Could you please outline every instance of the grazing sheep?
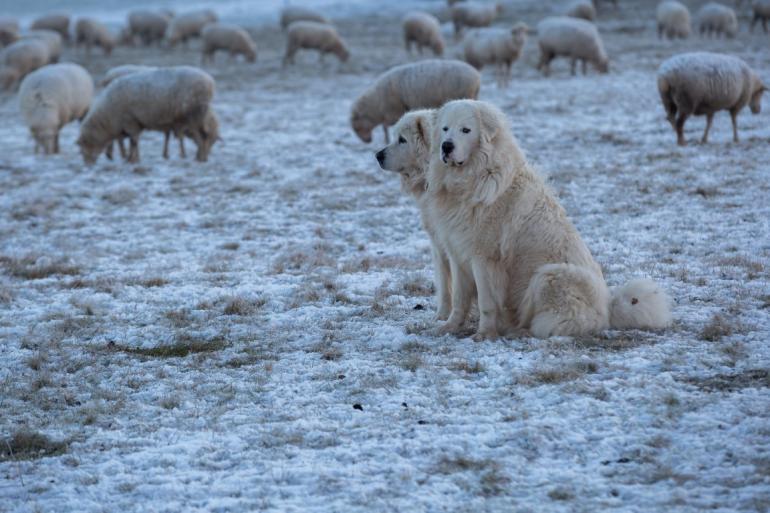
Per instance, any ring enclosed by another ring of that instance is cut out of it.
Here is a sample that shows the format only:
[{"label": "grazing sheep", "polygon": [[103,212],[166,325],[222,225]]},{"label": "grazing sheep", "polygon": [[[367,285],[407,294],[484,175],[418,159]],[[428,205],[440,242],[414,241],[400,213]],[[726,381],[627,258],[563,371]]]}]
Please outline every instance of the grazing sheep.
[{"label": "grazing sheep", "polygon": [[106,72],[103,78],[98,84],[102,87],[106,87],[115,80],[121,77],[131,74],[139,72],[157,70],[157,67],[142,65],[136,65],[129,64],[125,65],[122,65],[111,68]]},{"label": "grazing sheep", "polygon": [[372,141],[372,132],[377,125],[383,124],[385,139],[389,143],[388,127],[394,124],[406,111],[428,108],[436,108],[453,99],[476,99],[479,92],[481,77],[475,69],[464,62],[453,60],[425,60],[419,62],[397,66],[384,73],[354,101],[351,111],[351,124],[354,131],[361,140],[367,143]]},{"label": "grazing sheep", "polygon": [[490,64],[496,66],[496,75],[498,86],[503,87],[510,83],[511,66],[519,57],[527,39],[528,27],[523,23],[517,23],[512,29],[494,28],[488,28],[476,29],[467,33],[464,40],[464,60],[478,70],[482,69],[484,65]]},{"label": "grazing sheep", "polygon": [[709,2],[700,9],[698,13],[699,27],[699,32],[701,36],[705,35],[710,36],[714,35],[717,37],[724,35],[729,38],[733,38],[738,32],[738,21],[734,10],[729,7],[713,2]]},{"label": "grazing sheep", "polygon": [[210,102],[213,97],[215,84],[211,76],[199,69],[187,66],[178,66],[128,74],[113,81],[96,100],[81,126],[78,144],[86,164],[92,164],[112,141],[124,135],[130,138],[129,162],[139,161],[138,140],[142,130],[170,131],[180,136],[189,132],[198,147],[197,160],[205,161],[211,146],[218,137],[218,133],[212,135],[208,130],[211,125]]},{"label": "grazing sheep", "polygon": [[665,0],[658,4],[656,11],[658,34],[659,38],[666,37],[670,39],[680,38],[684,39],[690,36],[690,14],[688,8],[681,3],[675,0]]},{"label": "grazing sheep", "polygon": [[728,110],[731,115],[734,141],[739,142],[736,118],[739,112],[748,104],[752,113],[757,114],[761,111],[761,96],[767,88],[756,74],[743,60],[732,56],[707,52],[694,52],[676,55],[663,62],[658,71],[658,90],[667,115],[668,120],[676,132],[679,145],[686,145],[683,130],[686,119],[691,115],[706,115],[707,119],[706,127],[702,139],[702,144],[707,142],[714,113],[721,110]]},{"label": "grazing sheep", "polygon": [[596,18],[596,10],[593,4],[587,0],[574,0],[567,8],[565,15],[571,17],[582,19],[589,21],[594,21]]},{"label": "grazing sheep", "polygon": [[41,41],[47,46],[49,55],[49,62],[54,63],[58,62],[62,51],[62,39],[59,33],[55,31],[44,29],[37,30],[31,30],[23,34],[20,39],[23,40],[30,40],[32,39]]},{"label": "grazing sheep", "polygon": [[502,5],[499,3],[481,3],[468,1],[452,7],[451,10],[451,16],[454,26],[455,39],[459,39],[464,27],[485,27],[490,25],[502,11]]},{"label": "grazing sheep", "polygon": [[331,22],[328,18],[314,10],[308,8],[291,6],[285,8],[281,11],[280,22],[281,27],[284,31],[293,23],[297,21],[310,21],[327,24],[331,24]]},{"label": "grazing sheep", "polygon": [[43,66],[49,62],[49,57],[48,48],[43,41],[35,39],[21,40],[14,43],[5,48],[0,54],[0,85],[4,90],[8,90],[12,88],[29,73]]},{"label": "grazing sheep", "polygon": [[212,23],[206,25],[202,31],[203,46],[202,51],[202,62],[210,61],[213,62],[216,50],[224,50],[228,51],[231,57],[240,54],[249,62],[255,62],[257,57],[257,51],[256,44],[248,33],[243,29],[235,25],[220,23]]},{"label": "grazing sheep", "polygon": [[50,14],[38,18],[34,20],[30,27],[32,29],[41,29],[52,30],[58,33],[64,41],[69,41],[69,28],[70,20],[69,15],[63,14]]},{"label": "grazing sheep", "polygon": [[288,38],[286,52],[283,61],[284,66],[288,63],[294,64],[294,56],[299,49],[314,49],[320,51],[320,59],[322,63],[326,53],[331,53],[337,56],[340,61],[345,62],[348,60],[350,54],[346,45],[332,26],[318,22],[308,21],[298,21],[292,23],[288,29]]},{"label": "grazing sheep", "polygon": [[19,25],[17,19],[6,17],[0,17],[0,46],[6,46],[18,40],[19,38]]},{"label": "grazing sheep", "polygon": [[541,54],[538,69],[542,69],[546,77],[550,72],[550,63],[556,56],[564,56],[570,58],[571,74],[575,76],[575,66],[577,61],[581,61],[583,74],[586,74],[586,62],[591,62],[599,72],[604,73],[608,72],[608,61],[601,38],[596,27],[593,23],[580,19],[568,17],[550,17],[541,21],[537,26],[538,40]]},{"label": "grazing sheep", "polygon": [[766,34],[768,31],[768,22],[770,19],[770,0],[755,0],[752,6],[753,10],[753,18],[751,23],[750,30],[753,32],[754,27],[757,22],[761,21],[763,30]]},{"label": "grazing sheep", "polygon": [[143,45],[149,46],[155,43],[160,44],[164,37],[168,27],[170,18],[163,13],[146,10],[138,10],[129,12],[127,32],[128,38],[132,44],[135,37],[139,37]]},{"label": "grazing sheep", "polygon": [[169,47],[173,48],[180,40],[185,46],[188,40],[195,37],[199,37],[204,26],[208,23],[212,23],[218,21],[217,15],[211,10],[201,10],[182,14],[172,19],[166,31],[166,37]]},{"label": "grazing sheep", "polygon": [[86,54],[90,55],[92,46],[100,46],[106,56],[110,55],[115,45],[115,40],[105,25],[95,19],[89,18],[81,18],[77,20],[75,27],[75,46],[78,47],[82,44],[85,45]]},{"label": "grazing sheep", "polygon": [[20,85],[19,100],[22,114],[35,142],[35,154],[41,147],[45,154],[59,153],[59,132],[62,127],[75,119],[83,120],[90,106],[94,88],[92,78],[86,70],[77,64],[63,63],[44,66],[26,76]]},{"label": "grazing sheep", "polygon": [[403,28],[405,44],[407,52],[411,53],[412,43],[416,43],[419,54],[422,54],[423,47],[429,47],[437,57],[443,54],[445,44],[441,32],[439,21],[432,15],[424,12],[414,11],[407,14],[403,19]]}]

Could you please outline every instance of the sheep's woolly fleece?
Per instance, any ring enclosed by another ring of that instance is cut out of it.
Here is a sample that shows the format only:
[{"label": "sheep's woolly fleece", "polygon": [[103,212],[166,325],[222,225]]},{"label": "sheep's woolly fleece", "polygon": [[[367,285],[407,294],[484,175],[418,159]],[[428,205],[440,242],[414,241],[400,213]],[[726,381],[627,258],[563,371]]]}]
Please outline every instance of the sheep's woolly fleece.
[{"label": "sheep's woolly fleece", "polygon": [[[254,65],[224,62],[208,68],[219,83],[214,102],[226,144],[215,146],[208,164],[160,158],[162,135],[143,134],[141,166],[101,162],[85,169],[75,147],[77,124],[64,127],[59,157],[35,156],[14,95],[0,95],[0,396],[0,511],[304,511],[619,511],[765,511],[770,505],[770,284],[770,165],[770,103],[760,116],[740,115],[741,143],[733,145],[728,114],[716,115],[709,144],[678,147],[657,96],[656,71],[661,61],[677,52],[698,49],[736,53],[770,82],[770,53],[761,30],[726,41],[658,42],[653,0],[603,10],[598,23],[614,66],[610,74],[569,77],[568,63],[555,61],[550,80],[536,72],[537,46],[528,43],[508,89],[497,90],[491,70],[485,71],[480,99],[493,102],[507,113],[522,147],[550,182],[613,286],[643,274],[660,282],[675,299],[673,328],[660,333],[610,331],[594,337],[540,341],[528,338],[475,344],[466,338],[435,337],[429,245],[412,200],[401,193],[397,176],[379,170],[373,155],[384,143],[362,144],[349,128],[349,103],[388,67],[406,61],[399,22],[405,11],[436,4],[412,2],[378,11],[367,23],[342,18],[338,28],[355,53],[345,66],[300,54],[296,66],[282,70],[283,40],[276,23],[255,33],[261,59]],[[87,64],[97,81],[110,66],[132,62],[150,65],[195,64],[201,59],[198,44],[173,51],[117,48],[110,60],[96,53]],[[549,3],[531,2],[522,21],[532,26],[551,13]],[[695,140],[706,122],[701,117],[687,124],[688,139]],[[63,60],[84,59],[67,48]]]}]

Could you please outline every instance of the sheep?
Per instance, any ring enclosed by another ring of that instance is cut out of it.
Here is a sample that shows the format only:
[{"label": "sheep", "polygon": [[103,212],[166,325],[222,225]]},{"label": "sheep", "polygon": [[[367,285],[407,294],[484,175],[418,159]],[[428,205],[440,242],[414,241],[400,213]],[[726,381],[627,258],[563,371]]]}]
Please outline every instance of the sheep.
[{"label": "sheep", "polygon": [[294,56],[299,49],[314,49],[320,51],[320,60],[322,63],[326,53],[331,53],[337,56],[340,61],[345,62],[348,60],[350,53],[345,43],[340,37],[336,30],[332,26],[318,22],[308,21],[296,21],[291,24],[288,29],[288,38],[286,52],[283,61],[284,66],[288,63],[294,64]]},{"label": "sheep", "polygon": [[149,46],[155,43],[160,44],[164,37],[169,24],[169,17],[162,13],[145,10],[132,11],[128,14],[127,39],[133,44],[134,37],[139,37],[143,45]]},{"label": "sheep", "polygon": [[55,31],[61,36],[64,41],[69,41],[69,28],[70,20],[69,15],[63,14],[48,14],[34,20],[30,27],[32,29],[43,29]]},{"label": "sheep", "polygon": [[406,49],[408,53],[411,53],[412,42],[416,44],[419,53],[422,54],[423,47],[429,47],[433,51],[434,55],[439,56],[443,54],[445,44],[441,32],[439,21],[433,16],[427,13],[418,11],[414,11],[407,14],[403,19],[403,30]]},{"label": "sheep", "polygon": [[248,33],[243,29],[235,25],[220,23],[210,23],[205,26],[202,31],[203,46],[202,51],[202,62],[210,61],[213,62],[216,50],[227,50],[232,57],[239,54],[244,56],[247,61],[252,63],[256,61],[257,55],[257,51],[256,44]]},{"label": "sheep", "polygon": [[690,36],[690,14],[688,8],[681,3],[675,0],[665,0],[658,4],[656,11],[658,37],[661,38],[665,35],[669,39],[681,38],[684,39]]},{"label": "sheep", "polygon": [[372,139],[372,132],[376,126],[382,124],[386,142],[389,142],[388,127],[394,124],[407,111],[426,108],[436,108],[453,99],[476,99],[480,88],[481,77],[473,67],[463,62],[454,60],[426,60],[394,67],[384,73],[354,101],[351,110],[351,125],[357,136],[364,142],[369,143]]},{"label": "sheep", "polygon": [[566,16],[578,18],[593,22],[596,18],[596,10],[593,4],[587,0],[576,0],[569,4],[565,13]]},{"label": "sheep", "polygon": [[676,55],[663,62],[659,68],[657,80],[659,93],[669,122],[677,134],[678,145],[685,145],[684,124],[689,115],[706,115],[707,120],[701,143],[707,143],[714,113],[721,110],[728,110],[731,116],[734,142],[739,142],[736,118],[739,112],[748,104],[753,115],[761,111],[761,96],[767,89],[758,76],[744,61],[734,56],[705,52],[695,52]]},{"label": "sheep", "polygon": [[59,33],[55,31],[44,29],[37,30],[31,30],[23,34],[20,39],[23,40],[30,40],[32,39],[41,41],[48,47],[49,63],[55,63],[59,60],[62,50],[62,39]]},{"label": "sheep", "polygon": [[527,25],[523,23],[517,23],[512,29],[494,28],[488,28],[476,29],[466,34],[464,41],[464,60],[480,71],[487,64],[495,65],[498,87],[505,87],[510,81],[511,66],[519,57],[526,42],[528,31]]},{"label": "sheep", "polygon": [[0,84],[4,90],[9,90],[21,80],[29,73],[43,66],[49,62],[49,57],[48,48],[43,41],[35,39],[21,40],[14,43],[5,48],[0,54]]},{"label": "sheep", "polygon": [[568,17],[549,17],[541,21],[537,26],[538,40],[541,54],[538,69],[542,69],[546,77],[550,72],[550,62],[557,56],[570,57],[571,73],[574,77],[576,61],[581,61],[583,74],[586,74],[586,61],[591,62],[599,72],[604,73],[608,72],[608,61],[601,38],[596,27],[593,23],[580,19]]},{"label": "sheep", "polygon": [[755,0],[752,5],[753,11],[753,16],[749,31],[753,32],[755,24],[759,21],[761,21],[763,30],[766,34],[768,31],[768,22],[770,19],[770,0]]},{"label": "sheep", "polygon": [[19,98],[21,111],[27,125],[35,141],[35,154],[41,147],[45,154],[59,153],[59,132],[63,126],[76,119],[83,120],[90,106],[94,89],[93,80],[87,71],[79,65],[71,63],[45,65],[26,76],[20,85]]},{"label": "sheep", "polygon": [[215,86],[213,78],[202,70],[187,66],[178,66],[128,74],[115,80],[99,95],[82,124],[77,142],[85,163],[91,165],[112,141],[126,134],[131,141],[127,162],[139,161],[138,138],[143,130],[171,131],[178,135],[189,133],[198,147],[197,160],[205,161],[212,144],[218,139],[218,133],[210,133],[212,112],[210,105]]},{"label": "sheep", "polygon": [[18,40],[19,38],[19,25],[17,19],[6,17],[0,17],[0,46],[6,46]]},{"label": "sheep", "polygon": [[481,3],[468,1],[455,6],[451,7],[451,16],[454,26],[455,40],[459,39],[464,27],[485,27],[490,25],[502,11],[502,5],[499,3],[491,4]]},{"label": "sheep", "polygon": [[185,45],[189,39],[200,36],[201,31],[206,24],[219,21],[217,16],[212,10],[201,10],[182,14],[172,19],[166,31],[166,40],[171,49],[180,41]]},{"label": "sheep", "polygon": [[106,56],[110,55],[115,45],[115,40],[103,23],[91,18],[79,18],[75,26],[75,46],[85,45],[86,53],[89,56],[93,45],[101,47]]},{"label": "sheep", "polygon": [[734,10],[726,6],[713,2],[709,2],[698,11],[699,29],[700,36],[708,35],[707,36],[715,35],[717,38],[724,34],[727,38],[733,38],[738,32],[738,21]]},{"label": "sheep", "polygon": [[283,9],[280,16],[280,24],[283,31],[285,31],[293,22],[300,21],[312,21],[327,24],[331,24],[331,22],[328,18],[314,10],[302,7],[297,7],[291,6]]}]

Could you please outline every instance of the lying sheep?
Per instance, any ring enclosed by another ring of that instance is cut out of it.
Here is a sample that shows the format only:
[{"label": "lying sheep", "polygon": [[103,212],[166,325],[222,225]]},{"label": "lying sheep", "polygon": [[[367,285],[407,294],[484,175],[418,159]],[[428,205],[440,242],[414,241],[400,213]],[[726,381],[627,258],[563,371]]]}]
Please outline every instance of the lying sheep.
[{"label": "lying sheep", "polygon": [[550,17],[541,21],[537,26],[538,40],[541,54],[538,69],[542,70],[547,77],[550,72],[550,63],[556,56],[564,56],[570,58],[571,74],[575,76],[575,66],[577,61],[581,61],[583,74],[586,74],[586,62],[591,62],[599,72],[604,73],[608,72],[608,61],[601,38],[596,27],[593,23],[581,19],[566,17]]},{"label": "lying sheep", "polygon": [[20,85],[19,100],[22,114],[35,142],[35,154],[41,147],[45,154],[59,153],[59,132],[63,126],[75,120],[83,120],[90,106],[94,88],[92,79],[88,72],[78,64],[64,63],[44,66],[26,76]]},{"label": "lying sheep", "polygon": [[596,10],[593,4],[587,0],[576,0],[569,4],[565,13],[566,16],[582,19],[589,21],[594,21],[596,18]]},{"label": "lying sheep", "polygon": [[182,14],[172,19],[167,29],[166,38],[168,44],[172,49],[180,40],[185,46],[188,40],[195,37],[199,37],[204,26],[208,23],[212,23],[218,21],[217,15],[211,10],[200,10]]},{"label": "lying sheep", "polygon": [[729,38],[733,38],[738,32],[738,21],[734,10],[726,6],[713,2],[709,2],[698,11],[699,31],[700,35],[714,36],[719,37],[723,35]]},{"label": "lying sheep", "polygon": [[445,44],[441,32],[439,20],[427,13],[418,11],[414,11],[407,14],[403,19],[403,28],[405,44],[407,52],[411,54],[412,43],[416,44],[419,54],[422,54],[423,47],[429,47],[437,57],[443,54]]},{"label": "lying sheep", "polygon": [[408,110],[439,107],[449,100],[466,98],[475,100],[479,92],[481,77],[475,69],[466,63],[453,60],[425,60],[419,62],[397,66],[384,73],[354,101],[351,111],[351,124],[354,131],[361,140],[368,143],[372,141],[372,132],[376,126],[382,124],[385,135],[385,140],[389,142],[388,127],[394,124]]},{"label": "lying sheep", "polygon": [[656,11],[658,34],[659,38],[666,37],[670,39],[680,38],[684,39],[688,37],[690,33],[690,14],[688,8],[681,3],[675,0],[665,0],[658,5]]},{"label": "lying sheep", "polygon": [[517,23],[512,29],[494,28],[484,28],[471,31],[465,36],[463,49],[465,61],[478,70],[482,69],[484,65],[495,65],[497,81],[499,87],[504,87],[510,82],[511,66],[519,57],[527,39],[528,27],[523,23]]},{"label": "lying sheep", "polygon": [[293,23],[288,27],[287,46],[286,51],[283,61],[284,66],[288,63],[294,64],[294,56],[299,49],[312,49],[320,51],[320,59],[322,63],[326,53],[331,53],[337,56],[340,61],[345,62],[348,60],[350,54],[346,45],[332,26],[318,22],[308,21],[298,21]]},{"label": "lying sheep", "polygon": [[43,41],[35,39],[21,40],[14,43],[5,48],[0,54],[0,84],[4,90],[8,90],[12,88],[29,73],[43,66],[49,62],[48,48]]},{"label": "lying sheep", "polygon": [[31,30],[25,33],[21,36],[21,40],[38,40],[44,43],[48,47],[49,61],[51,63],[55,63],[59,60],[62,50],[62,39],[59,33],[51,30],[43,29]]},{"label": "lying sheep", "polygon": [[663,62],[658,71],[658,90],[667,115],[668,120],[677,134],[678,145],[685,145],[684,124],[690,115],[706,115],[707,119],[706,127],[702,139],[703,144],[707,142],[714,113],[721,110],[728,110],[731,115],[734,141],[739,142],[736,118],[739,112],[748,104],[752,113],[757,114],[761,111],[761,96],[767,88],[756,74],[743,60],[732,56],[707,52],[695,52],[676,55]]},{"label": "lying sheep", "polygon": [[256,61],[257,55],[256,44],[248,33],[243,29],[235,25],[220,23],[211,23],[206,25],[202,31],[203,46],[202,49],[202,62],[211,61],[213,64],[214,55],[217,50],[225,50],[229,52],[231,58],[236,55],[243,55],[246,60],[252,63]]},{"label": "lying sheep", "polygon": [[6,46],[18,40],[19,38],[19,25],[17,19],[6,17],[0,17],[0,46]]},{"label": "lying sheep", "polygon": [[90,55],[92,46],[100,46],[106,56],[110,55],[115,45],[115,40],[105,25],[95,19],[89,18],[79,18],[75,26],[75,46],[85,45],[86,54]]},{"label": "lying sheep", "polygon": [[64,14],[50,14],[41,17],[34,20],[30,27],[32,29],[43,29],[55,31],[61,36],[64,41],[69,41],[69,29],[70,19],[68,15]]},{"label": "lying sheep", "polygon": [[768,31],[768,22],[770,19],[770,0],[755,0],[752,6],[753,10],[753,16],[750,29],[753,32],[754,27],[757,22],[761,21],[763,30],[766,34]]},{"label": "lying sheep", "polygon": [[178,66],[128,74],[113,81],[96,100],[81,126],[78,144],[86,164],[92,164],[113,140],[127,134],[130,140],[128,162],[139,161],[138,139],[143,130],[169,131],[178,134],[190,133],[198,147],[197,160],[205,161],[211,147],[218,137],[218,133],[210,134],[211,109],[210,105],[214,92],[214,81],[211,76],[199,69],[187,66]]},{"label": "lying sheep", "polygon": [[160,44],[164,37],[169,24],[169,17],[162,13],[146,10],[138,10],[129,13],[127,31],[128,39],[132,45],[135,37],[138,37],[144,46],[149,46],[156,43]]},{"label": "lying sheep", "polygon": [[454,26],[455,39],[459,39],[462,32],[465,27],[485,27],[490,25],[502,11],[502,5],[499,3],[481,3],[468,1],[455,6],[451,7],[451,16]]},{"label": "lying sheep", "polygon": [[310,21],[327,24],[331,24],[331,22],[328,18],[314,10],[308,8],[291,6],[285,8],[281,11],[280,22],[281,27],[284,31],[293,23],[297,21]]}]

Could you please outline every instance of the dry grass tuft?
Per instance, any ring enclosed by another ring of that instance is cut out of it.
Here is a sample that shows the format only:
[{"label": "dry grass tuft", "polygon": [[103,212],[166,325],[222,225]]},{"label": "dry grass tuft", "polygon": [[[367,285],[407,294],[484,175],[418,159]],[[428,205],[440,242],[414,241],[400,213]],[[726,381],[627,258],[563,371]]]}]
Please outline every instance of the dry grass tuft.
[{"label": "dry grass tuft", "polygon": [[475,374],[484,372],[485,370],[484,366],[478,361],[472,363],[465,360],[461,360],[454,363],[449,368],[456,371],[464,372],[468,374]]},{"label": "dry grass tuft", "polygon": [[47,262],[39,262],[40,259],[33,256],[27,256],[19,258],[0,257],[0,263],[8,274],[14,277],[31,280],[43,279],[55,275],[79,275],[82,269],[64,260]]},{"label": "dry grass tuft", "polygon": [[237,296],[233,296],[231,297],[225,298],[225,305],[223,311],[224,315],[230,315],[245,316],[253,314],[267,303],[267,299],[260,297],[252,299]]},{"label": "dry grass tuft", "polygon": [[574,493],[570,490],[566,488],[561,486],[556,487],[548,492],[548,497],[556,501],[568,501],[574,499],[575,497]]},{"label": "dry grass tuft", "polygon": [[563,361],[536,369],[529,375],[520,376],[516,378],[516,382],[523,385],[533,386],[558,384],[576,380],[587,374],[597,373],[598,369],[598,365],[595,361],[581,359],[573,361]]},{"label": "dry grass tuft", "polygon": [[726,318],[719,314],[714,314],[709,323],[704,326],[699,335],[701,339],[708,341],[715,342],[720,340],[733,334],[738,326],[737,322]]},{"label": "dry grass tuft", "polygon": [[226,340],[218,338],[211,340],[204,340],[188,334],[182,334],[177,336],[174,342],[170,344],[166,344],[148,348],[142,347],[132,347],[120,345],[113,346],[113,349],[131,354],[149,357],[164,358],[185,357],[191,354],[215,352],[224,349],[227,345]]},{"label": "dry grass tuft", "polygon": [[68,443],[63,441],[55,441],[43,434],[26,429],[22,429],[17,431],[7,439],[3,440],[0,449],[0,461],[10,459],[14,460],[27,459],[33,459],[64,454],[68,448]]}]

